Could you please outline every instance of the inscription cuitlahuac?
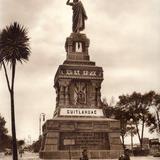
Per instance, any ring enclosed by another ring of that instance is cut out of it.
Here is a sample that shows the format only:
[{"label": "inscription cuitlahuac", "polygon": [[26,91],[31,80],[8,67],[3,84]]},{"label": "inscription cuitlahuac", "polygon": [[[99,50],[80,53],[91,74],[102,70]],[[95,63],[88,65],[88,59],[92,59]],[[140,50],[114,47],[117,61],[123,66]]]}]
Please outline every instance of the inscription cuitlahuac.
[{"label": "inscription cuitlahuac", "polygon": [[68,108],[62,108],[60,112],[60,115],[63,116],[88,116],[99,117],[103,117],[103,113],[102,109],[88,109],[84,108],[86,109],[82,109]]},{"label": "inscription cuitlahuac", "polygon": [[[40,152],[40,158],[45,159],[70,159],[70,156],[74,159],[78,159],[81,157],[81,153],[83,149],[88,149],[89,159],[107,159],[118,158],[122,151],[122,146],[120,140],[120,124],[118,120],[112,119],[108,119],[104,116],[102,104],[101,99],[101,86],[103,79],[103,71],[102,67],[96,66],[96,63],[90,60],[89,51],[90,41],[84,33],[80,33],[85,29],[85,22],[87,19],[87,15],[83,5],[80,0],[73,0],[73,2],[68,0],[66,4],[71,6],[73,10],[72,23],[72,33],[66,39],[65,45],[66,57],[65,61],[59,66],[55,75],[54,82],[54,86],[56,93],[56,104],[54,113],[52,119],[47,120],[43,127],[43,134],[41,138],[42,142]],[[72,147],[71,155],[67,152]]]}]

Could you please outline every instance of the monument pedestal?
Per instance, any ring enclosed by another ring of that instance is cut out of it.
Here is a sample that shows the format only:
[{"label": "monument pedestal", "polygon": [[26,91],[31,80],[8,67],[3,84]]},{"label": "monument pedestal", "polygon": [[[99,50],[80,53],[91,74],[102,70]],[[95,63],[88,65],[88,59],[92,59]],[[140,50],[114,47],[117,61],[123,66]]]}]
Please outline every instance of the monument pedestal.
[{"label": "monument pedestal", "polygon": [[87,149],[88,153],[89,159],[110,159],[119,157],[119,156],[122,152],[122,148],[120,140],[119,127],[119,121],[113,120],[114,119],[100,118],[64,118],[58,117],[60,118],[55,118],[51,120],[48,120],[43,127],[44,138],[42,144],[40,155],[40,158],[51,159],[69,159],[70,153],[69,155],[69,151],[71,154],[71,158],[74,159],[78,159],[82,156],[81,155],[83,149]]},{"label": "monument pedestal", "polygon": [[88,153],[89,159],[105,159],[118,158],[122,151],[122,147],[120,139],[120,125],[119,121],[112,119],[108,119],[104,116],[103,111],[103,106],[101,100],[101,84],[103,80],[103,72],[102,67],[97,67],[95,63],[91,61],[88,52],[89,44],[89,40],[85,34],[76,33],[72,33],[66,40],[65,48],[67,53],[66,59],[62,65],[60,65],[55,76],[54,85],[56,92],[56,108],[54,114],[53,119],[49,120],[44,124],[43,129],[43,135],[41,148],[40,153],[40,158],[45,159],[70,159],[70,155],[72,159],[79,159],[81,155],[83,149],[87,149]]}]

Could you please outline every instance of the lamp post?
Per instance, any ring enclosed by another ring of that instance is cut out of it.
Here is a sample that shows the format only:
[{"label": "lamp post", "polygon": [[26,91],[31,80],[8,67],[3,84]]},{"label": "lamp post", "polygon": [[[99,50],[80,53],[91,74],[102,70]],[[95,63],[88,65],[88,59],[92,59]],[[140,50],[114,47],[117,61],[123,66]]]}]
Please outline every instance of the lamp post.
[{"label": "lamp post", "polygon": [[31,143],[31,135],[28,135],[28,141],[30,145]]},{"label": "lamp post", "polygon": [[[39,116],[39,139],[41,136],[41,123],[43,119],[43,122],[45,121],[45,113],[41,113]],[[42,119],[41,119],[41,118],[42,118]]]}]

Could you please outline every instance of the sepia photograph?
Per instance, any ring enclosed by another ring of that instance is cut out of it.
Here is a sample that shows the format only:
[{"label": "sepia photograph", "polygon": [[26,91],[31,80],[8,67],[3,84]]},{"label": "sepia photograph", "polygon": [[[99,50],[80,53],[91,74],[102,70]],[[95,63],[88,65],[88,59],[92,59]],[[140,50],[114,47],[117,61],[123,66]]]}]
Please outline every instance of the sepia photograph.
[{"label": "sepia photograph", "polygon": [[160,0],[49,0],[0,0],[0,160],[158,160],[160,157]]}]

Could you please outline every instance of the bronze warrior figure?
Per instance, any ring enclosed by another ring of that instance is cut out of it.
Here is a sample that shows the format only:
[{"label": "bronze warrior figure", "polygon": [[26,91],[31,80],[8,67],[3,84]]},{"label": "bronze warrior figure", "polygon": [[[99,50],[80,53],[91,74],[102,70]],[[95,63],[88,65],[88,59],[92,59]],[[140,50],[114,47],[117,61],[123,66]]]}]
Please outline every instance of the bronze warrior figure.
[{"label": "bronze warrior figure", "polygon": [[85,20],[87,20],[87,17],[86,12],[81,1],[79,0],[73,0],[73,2],[69,2],[71,1],[69,0],[65,3],[68,5],[72,6],[73,12],[73,21],[72,30],[74,33],[78,33],[83,30],[85,29]]}]

